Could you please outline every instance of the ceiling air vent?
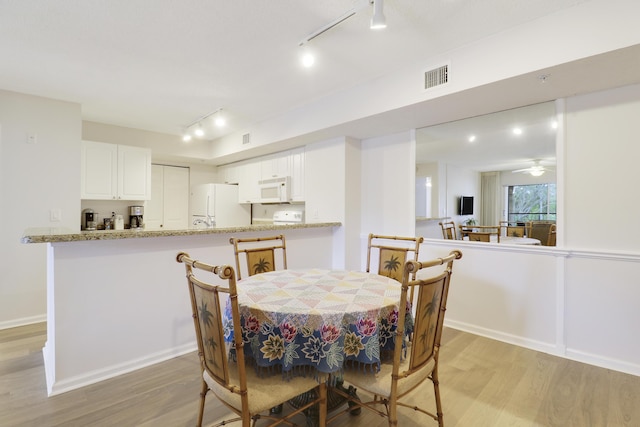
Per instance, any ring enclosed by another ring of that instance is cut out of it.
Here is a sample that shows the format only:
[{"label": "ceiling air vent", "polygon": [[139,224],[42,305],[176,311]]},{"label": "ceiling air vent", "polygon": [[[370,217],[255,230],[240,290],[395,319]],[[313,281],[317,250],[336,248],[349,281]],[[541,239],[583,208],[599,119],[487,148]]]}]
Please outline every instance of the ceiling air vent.
[{"label": "ceiling air vent", "polygon": [[424,72],[424,89],[428,89],[437,86],[448,83],[448,79],[449,75],[448,65],[443,65],[443,66]]},{"label": "ceiling air vent", "polygon": [[243,135],[242,144],[249,144],[250,142],[250,134],[248,133]]}]

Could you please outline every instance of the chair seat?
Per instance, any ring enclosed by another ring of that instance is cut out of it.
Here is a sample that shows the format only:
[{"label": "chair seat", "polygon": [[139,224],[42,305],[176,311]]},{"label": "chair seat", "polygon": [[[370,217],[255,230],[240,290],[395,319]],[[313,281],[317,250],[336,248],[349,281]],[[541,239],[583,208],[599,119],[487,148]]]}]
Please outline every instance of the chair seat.
[{"label": "chair seat", "polygon": [[[393,363],[388,363],[381,363],[379,372],[375,374],[354,369],[345,370],[343,377],[346,382],[358,388],[382,397],[388,398],[390,397]],[[433,357],[425,367],[414,374],[398,380],[398,394],[402,395],[409,391],[428,378],[435,364],[435,360]],[[409,365],[409,358],[407,357],[399,364],[399,371],[400,375],[408,369]]]},{"label": "chair seat", "polygon": [[[262,377],[258,376],[252,367],[247,367],[246,373],[248,388],[248,396],[249,412],[252,414],[257,414],[268,410],[273,407],[278,405],[318,386],[318,382],[314,378],[308,377],[294,377],[290,379],[285,379],[279,374]],[[205,370],[203,373],[203,378],[212,392],[220,399],[232,406],[236,408],[241,408],[241,398],[239,394],[231,392],[216,381]],[[230,364],[229,375],[231,384],[239,384],[238,374],[237,369]]]}]

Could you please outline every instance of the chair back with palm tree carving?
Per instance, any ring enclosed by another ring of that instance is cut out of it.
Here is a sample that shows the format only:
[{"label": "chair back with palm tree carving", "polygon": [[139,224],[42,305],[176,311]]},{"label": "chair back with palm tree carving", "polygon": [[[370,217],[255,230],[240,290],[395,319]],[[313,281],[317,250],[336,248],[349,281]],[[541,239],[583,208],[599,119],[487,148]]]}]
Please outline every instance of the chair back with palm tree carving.
[{"label": "chair back with palm tree carving", "polygon": [[[339,412],[326,420],[329,424],[343,414],[349,413],[351,407],[362,407],[388,418],[388,426],[398,426],[398,408],[403,407],[428,415],[438,422],[439,427],[444,425],[439,385],[438,370],[439,352],[449,288],[454,260],[460,259],[463,255],[459,250],[453,250],[445,257],[423,262],[409,260],[404,264],[400,299],[399,303],[401,307],[408,305],[409,295],[413,289],[417,295],[412,332],[413,338],[408,346],[406,341],[409,334],[407,326],[411,324],[407,318],[407,310],[399,310],[396,330],[394,337],[393,362],[384,361],[380,366],[375,376],[361,369],[344,370],[344,382],[374,397],[367,400],[340,390],[334,391],[349,400],[349,408]],[[418,386],[429,379],[434,387],[435,408],[426,406],[425,389],[420,389],[420,397],[409,397],[413,391],[417,395]],[[427,425],[412,415],[413,425]],[[437,266],[445,265],[444,269],[429,273]]]},{"label": "chair back with palm tree carving", "polygon": [[402,279],[402,269],[408,258],[408,253],[413,251],[413,259],[417,261],[419,253],[419,246],[424,241],[423,237],[409,237],[389,236],[369,234],[368,241],[368,249],[366,271],[370,273],[372,250],[378,250],[379,256],[377,273],[394,279],[400,282]]},{"label": "chair back with palm tree carving", "polygon": [[[277,259],[276,250],[281,250],[281,262],[283,270],[287,268],[286,253],[286,245],[284,235],[278,235],[276,236],[240,239],[231,237],[230,242],[234,247],[234,252],[236,264],[236,271],[238,280],[242,279],[241,275],[240,254],[244,252],[246,259],[246,271],[248,276],[266,272],[275,271]],[[272,242],[266,245],[265,242]]]},{"label": "chair back with palm tree carving", "polygon": [[[236,351],[236,357],[238,373],[236,377],[238,384],[230,384],[230,377],[229,366],[224,338],[224,330],[221,300],[221,293],[225,298],[225,303],[228,295],[233,315],[235,345],[242,350],[243,344],[239,319],[235,273],[232,267],[227,265],[213,266],[189,258],[188,254],[182,252],[177,255],[178,262],[184,263],[189,287],[190,298],[199,356],[202,370],[226,389],[235,390],[241,396],[246,396],[247,386],[243,351]],[[224,281],[223,285],[215,285],[202,281],[195,276],[194,269],[199,269],[211,272]],[[202,412],[201,408],[199,425],[201,422]]]}]

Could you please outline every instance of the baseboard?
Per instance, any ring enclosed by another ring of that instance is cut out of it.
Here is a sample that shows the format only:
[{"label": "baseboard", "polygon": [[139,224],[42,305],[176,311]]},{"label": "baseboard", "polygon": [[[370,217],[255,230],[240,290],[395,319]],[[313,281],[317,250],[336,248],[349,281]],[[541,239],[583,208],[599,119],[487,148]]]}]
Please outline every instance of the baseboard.
[{"label": "baseboard", "polygon": [[46,322],[47,318],[46,313],[41,315],[28,317],[18,319],[14,319],[0,322],[0,330],[7,329],[39,323]]},{"label": "baseboard", "polygon": [[445,326],[455,329],[514,345],[549,354],[571,360],[636,376],[640,376],[640,365],[609,358],[603,356],[571,349],[522,337],[504,333],[494,330],[479,327],[471,324],[449,320],[445,320]]},{"label": "baseboard", "polygon": [[135,360],[97,370],[78,376],[55,382],[54,384],[48,385],[49,396],[57,395],[89,385],[121,375],[165,361],[197,350],[195,342],[192,344],[187,344],[143,357]]},{"label": "baseboard", "polygon": [[561,351],[553,344],[538,341],[515,335],[509,334],[494,330],[480,327],[467,323],[449,320],[445,320],[445,326],[448,327],[499,341],[542,352],[559,356],[562,356]]},{"label": "baseboard", "polygon": [[637,376],[640,376],[640,365],[609,358],[585,352],[568,349],[564,357],[575,361],[621,372]]}]

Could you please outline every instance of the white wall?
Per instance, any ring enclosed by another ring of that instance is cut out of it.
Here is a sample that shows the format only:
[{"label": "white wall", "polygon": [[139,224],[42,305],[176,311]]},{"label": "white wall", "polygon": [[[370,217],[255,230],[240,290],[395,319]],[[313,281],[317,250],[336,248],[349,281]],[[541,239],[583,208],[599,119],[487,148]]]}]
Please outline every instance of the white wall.
[{"label": "white wall", "polygon": [[[401,133],[362,141],[362,174],[361,221],[360,237],[361,253],[366,254],[368,234],[408,236],[413,236],[415,232],[415,131],[409,131]],[[359,269],[363,270],[366,266],[366,255],[361,258]]]},{"label": "white wall", "polygon": [[[640,201],[634,197],[636,183],[640,181],[640,169],[636,165],[640,152],[636,137],[640,132],[640,84],[567,99],[564,104],[561,142],[558,146],[558,193],[565,196],[559,199],[559,247],[526,247],[434,239],[428,239],[421,249],[421,259],[440,257],[455,248],[462,249],[463,257],[455,267],[447,314],[447,324],[463,330],[607,368],[640,375],[640,346],[635,325],[640,324],[640,312],[637,307],[640,296],[640,253],[637,242],[640,238],[640,230],[619,224],[634,224]],[[377,183],[390,176],[399,181],[414,179],[413,169],[405,167],[381,147],[364,144],[367,149],[363,156],[371,166],[363,168],[363,182]],[[368,214],[366,224],[386,224],[390,217],[402,223],[402,215],[393,217],[387,207],[394,204],[409,205],[393,191],[376,191],[372,184],[365,193],[363,205]],[[449,170],[448,180],[462,178],[463,172]],[[402,150],[393,141],[387,141],[390,150]],[[404,142],[405,149],[411,145],[409,141]]]},{"label": "white wall", "polygon": [[[475,171],[448,164],[446,167],[446,206],[444,216],[450,217],[455,222],[456,226],[461,224],[466,220],[470,218],[480,219],[480,173]],[[474,196],[474,214],[462,216],[458,215],[459,209],[460,196]]]},{"label": "white wall", "polygon": [[[76,104],[0,90],[0,198],[2,205],[0,220],[0,270],[2,274],[0,289],[0,329],[44,320],[46,311],[46,256],[45,245],[27,245],[19,243],[24,230],[31,227],[59,227],[79,230],[80,192],[80,135],[81,129],[80,106]],[[50,221],[50,210],[59,210],[61,217],[59,222]],[[27,144],[28,134],[37,135],[36,144]]]}]

